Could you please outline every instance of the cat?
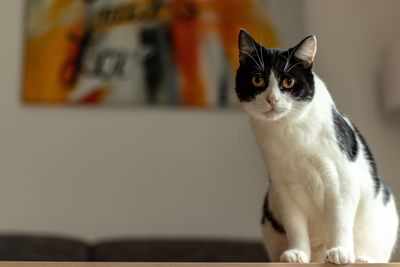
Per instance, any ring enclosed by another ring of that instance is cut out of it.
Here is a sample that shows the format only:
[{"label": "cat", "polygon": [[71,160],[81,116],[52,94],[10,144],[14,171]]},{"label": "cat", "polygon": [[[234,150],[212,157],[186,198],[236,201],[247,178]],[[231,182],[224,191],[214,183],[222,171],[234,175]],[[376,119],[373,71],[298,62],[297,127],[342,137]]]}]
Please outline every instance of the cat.
[{"label": "cat", "polygon": [[339,112],[325,84],[312,70],[317,48],[317,41],[314,35],[308,36],[295,46],[287,50],[268,48],[261,45],[246,31],[242,29],[239,33],[239,67],[236,74],[236,94],[243,108],[250,116],[250,122],[268,172],[269,182],[268,190],[264,203],[262,223],[263,240],[271,261],[302,263],[315,262],[326,262],[336,264],[346,264],[356,262],[381,263],[389,261],[397,239],[398,217],[394,198],[390,190],[382,181],[377,171],[377,166],[365,140],[351,120]]}]

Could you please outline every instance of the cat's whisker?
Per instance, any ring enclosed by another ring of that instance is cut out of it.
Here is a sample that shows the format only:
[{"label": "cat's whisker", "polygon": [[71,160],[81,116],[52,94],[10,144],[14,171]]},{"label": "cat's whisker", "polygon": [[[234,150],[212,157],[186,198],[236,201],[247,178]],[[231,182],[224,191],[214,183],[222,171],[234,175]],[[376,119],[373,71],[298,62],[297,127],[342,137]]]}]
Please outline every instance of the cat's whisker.
[{"label": "cat's whisker", "polygon": [[261,59],[263,68],[265,71],[265,65],[263,55],[263,37],[261,37],[261,41],[260,45],[261,43],[260,47]]},{"label": "cat's whisker", "polygon": [[291,71],[290,70],[294,68],[296,66],[303,63],[304,62],[299,62],[293,65],[286,71],[287,73]]},{"label": "cat's whisker", "polygon": [[241,52],[245,54],[251,58],[255,63],[260,70],[263,71],[262,67],[259,65],[252,55],[251,55],[247,52],[242,50],[238,50]]},{"label": "cat's whisker", "polygon": [[290,56],[289,51],[288,49],[287,53],[287,57],[284,56],[284,58],[286,59],[285,68],[284,66],[284,70],[285,72],[286,67],[288,64]]},{"label": "cat's whisker", "polygon": [[236,152],[240,153],[240,148],[238,144],[238,140],[237,135],[238,137],[238,132],[241,126],[246,122],[245,117],[241,117],[240,115],[242,114],[238,114],[239,119],[238,120],[235,127],[233,134],[233,139],[234,145]]},{"label": "cat's whisker", "polygon": [[289,55],[289,51],[287,51],[288,53],[288,59],[286,63],[284,68],[284,72],[288,72],[286,71],[289,66],[291,58],[293,54],[295,49],[293,49],[290,53]]},{"label": "cat's whisker", "polygon": [[[243,53],[251,57],[255,63],[256,63],[258,68],[262,71],[264,71],[265,67],[266,66],[262,65],[255,60],[254,57],[253,57],[248,53],[244,51],[239,49],[232,48],[227,50],[230,52],[237,52],[235,53],[239,52]],[[264,62],[263,63],[264,65]]]}]

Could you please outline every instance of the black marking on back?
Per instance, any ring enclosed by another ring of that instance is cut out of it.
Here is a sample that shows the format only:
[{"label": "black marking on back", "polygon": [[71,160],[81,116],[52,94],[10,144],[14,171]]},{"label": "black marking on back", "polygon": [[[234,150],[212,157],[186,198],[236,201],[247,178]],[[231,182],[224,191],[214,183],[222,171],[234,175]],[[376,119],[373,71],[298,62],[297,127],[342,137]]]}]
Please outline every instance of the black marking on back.
[{"label": "black marking on back", "polygon": [[391,197],[391,193],[389,188],[384,183],[383,185],[383,204],[386,205],[388,205],[386,204],[390,201]]},{"label": "black marking on back", "polygon": [[262,224],[265,224],[267,219],[271,224],[272,226],[278,233],[285,234],[286,232],[282,224],[280,224],[269,209],[269,202],[268,197],[269,199],[268,192],[265,197],[264,202],[263,209]]},{"label": "black marking on back", "polygon": [[338,144],[341,150],[346,154],[348,159],[352,161],[356,161],[355,160],[359,150],[356,135],[354,131],[349,124],[339,112],[333,107],[332,108],[333,118],[335,129],[336,136]]},{"label": "black marking on back", "polygon": [[369,148],[365,139],[361,134],[355,125],[353,123],[353,127],[363,147],[364,153],[367,160],[370,166],[370,170],[374,183],[374,187],[375,195],[376,197],[378,193],[382,184],[381,180],[378,174],[378,171],[377,166],[371,151]]}]

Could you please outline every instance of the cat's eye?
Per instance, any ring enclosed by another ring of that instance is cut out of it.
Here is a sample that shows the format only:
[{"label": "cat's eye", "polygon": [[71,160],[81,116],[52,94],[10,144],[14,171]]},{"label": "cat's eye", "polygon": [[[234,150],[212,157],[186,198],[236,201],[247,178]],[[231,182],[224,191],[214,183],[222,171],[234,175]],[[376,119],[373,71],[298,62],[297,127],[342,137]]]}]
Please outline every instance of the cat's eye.
[{"label": "cat's eye", "polygon": [[285,78],[282,82],[282,85],[285,89],[289,89],[293,88],[296,83],[296,80],[290,77]]},{"label": "cat's eye", "polygon": [[264,87],[265,85],[265,79],[259,76],[253,76],[252,79],[252,84],[256,87]]}]

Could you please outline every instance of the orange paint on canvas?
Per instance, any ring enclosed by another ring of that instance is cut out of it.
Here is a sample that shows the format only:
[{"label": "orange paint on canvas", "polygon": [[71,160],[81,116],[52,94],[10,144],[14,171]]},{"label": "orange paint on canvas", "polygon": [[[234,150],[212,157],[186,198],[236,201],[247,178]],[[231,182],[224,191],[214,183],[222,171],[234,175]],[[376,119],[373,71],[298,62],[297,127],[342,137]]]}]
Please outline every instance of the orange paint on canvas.
[{"label": "orange paint on canvas", "polygon": [[68,63],[70,54],[74,48],[74,44],[68,39],[68,35],[72,32],[82,32],[82,27],[81,22],[60,27],[55,28],[37,37],[32,37],[27,43],[25,49],[26,60],[25,63],[25,79],[24,83],[25,87],[23,98],[29,102],[47,102],[51,103],[66,102],[69,91],[69,85],[63,82],[63,76],[64,66]]},{"label": "orange paint on canvas", "polygon": [[[179,89],[181,96],[182,104],[189,106],[206,106],[206,99],[203,81],[199,74],[200,60],[200,53],[201,37],[203,28],[199,20],[188,17],[188,19],[177,18],[172,21],[171,26],[175,61],[180,72],[180,79],[181,81]],[[190,10],[182,10],[182,8],[188,7],[199,8],[199,1],[193,0],[170,0],[170,8],[175,10],[178,12],[190,12]]]}]

